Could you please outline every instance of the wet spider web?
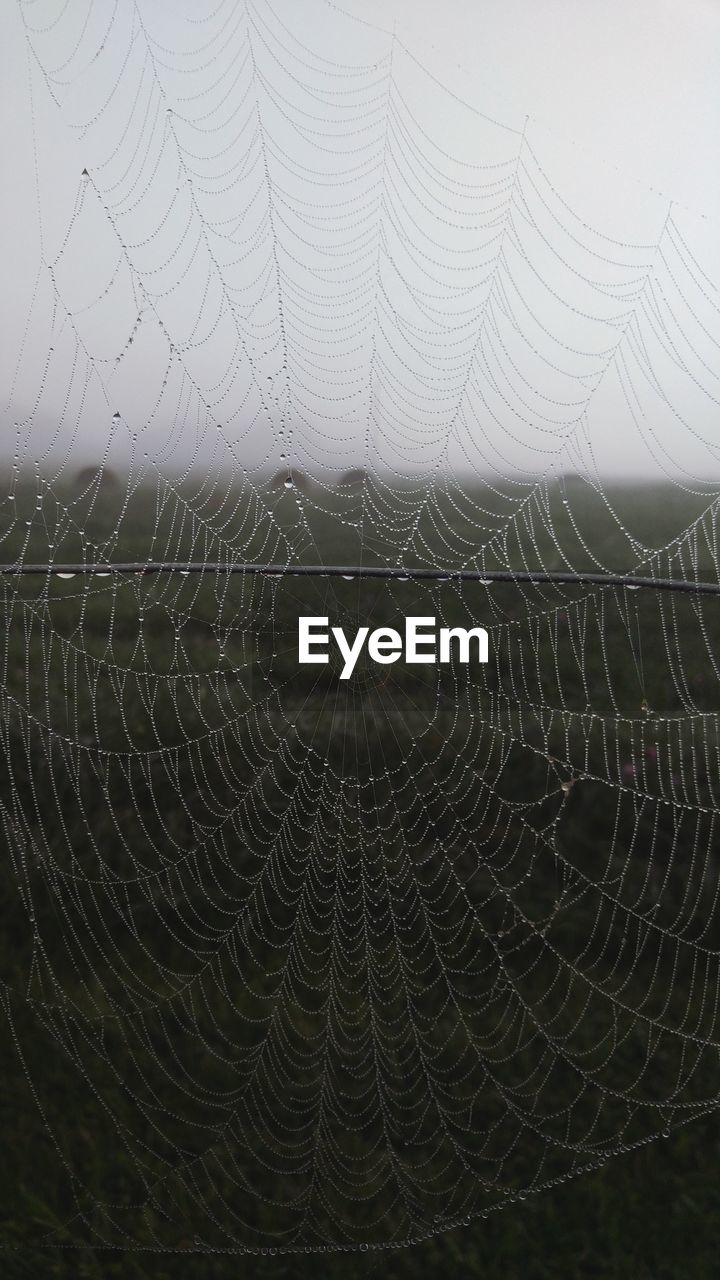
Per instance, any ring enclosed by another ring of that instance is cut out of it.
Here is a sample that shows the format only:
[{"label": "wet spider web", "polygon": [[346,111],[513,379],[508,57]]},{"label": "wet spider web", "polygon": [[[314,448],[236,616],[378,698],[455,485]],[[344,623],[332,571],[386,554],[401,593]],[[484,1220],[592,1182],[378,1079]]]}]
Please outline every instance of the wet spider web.
[{"label": "wet spider web", "polygon": [[[38,274],[4,424],[13,455],[3,487],[3,563],[48,566],[41,574],[3,574],[2,696],[4,878],[10,946],[2,987],[12,1079],[37,1135],[36,1195],[53,1207],[53,1226],[27,1215],[27,1242],[159,1249],[270,1250],[379,1247],[418,1240],[571,1178],[718,1106],[718,619],[714,596],[639,588],[636,579],[718,584],[718,297],[704,222],[654,193],[643,193],[626,237],[593,225],[591,192],[570,201],[527,122],[516,129],[476,111],[438,83],[402,44],[327,7],[224,3],[160,21],[149,5],[34,3],[20,5],[27,36],[41,234]],[[488,667],[361,664],[345,686],[336,663],[300,671],[296,652],[298,615],[328,616],[334,625],[396,626],[409,613],[489,629]],[[43,137],[49,115],[78,140],[68,216]],[[617,475],[641,466],[646,488],[609,481],[608,420],[622,425]],[[142,572],[155,563],[201,568]]]}]

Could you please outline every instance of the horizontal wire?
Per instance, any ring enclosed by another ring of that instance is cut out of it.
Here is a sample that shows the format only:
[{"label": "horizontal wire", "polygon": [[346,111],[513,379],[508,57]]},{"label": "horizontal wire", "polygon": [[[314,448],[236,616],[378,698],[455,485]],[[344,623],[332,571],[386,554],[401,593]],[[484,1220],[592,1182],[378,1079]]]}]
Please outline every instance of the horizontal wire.
[{"label": "horizontal wire", "polygon": [[611,586],[720,596],[720,582],[707,582],[684,579],[662,578],[594,572],[482,570],[465,569],[451,570],[358,565],[297,565],[194,561],[150,561],[109,563],[93,565],[85,563],[0,564],[0,576],[79,576],[141,575],[164,573],[196,574],[207,573],[278,577],[338,577],[350,579],[389,579],[400,580],[461,581],[489,584],[493,582]]}]

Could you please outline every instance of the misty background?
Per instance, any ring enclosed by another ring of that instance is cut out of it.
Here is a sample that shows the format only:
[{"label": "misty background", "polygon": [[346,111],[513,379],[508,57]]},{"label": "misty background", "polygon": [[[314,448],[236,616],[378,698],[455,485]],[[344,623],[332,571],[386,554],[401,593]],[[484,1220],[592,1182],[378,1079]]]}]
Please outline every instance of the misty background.
[{"label": "misty background", "polygon": [[224,4],[201,15],[190,3],[114,8],[109,1],[67,11],[59,4],[10,6],[2,19],[3,166],[10,194],[0,212],[5,261],[2,303],[3,465],[29,476],[68,477],[83,466],[131,467],[133,475],[229,474],[257,482],[300,469],[322,490],[351,468],[387,492],[410,482],[420,496],[436,483],[491,483],[514,502],[543,475],[669,479],[711,491],[720,473],[717,430],[718,382],[718,11],[713,5],[513,3],[488,12],[460,2],[438,10],[430,4]]}]

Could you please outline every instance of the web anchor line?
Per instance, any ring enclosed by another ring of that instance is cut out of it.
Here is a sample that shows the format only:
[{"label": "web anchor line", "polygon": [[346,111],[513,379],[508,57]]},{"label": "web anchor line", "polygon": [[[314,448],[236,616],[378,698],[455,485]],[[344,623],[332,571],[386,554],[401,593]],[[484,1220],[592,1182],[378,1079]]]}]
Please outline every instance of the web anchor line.
[{"label": "web anchor line", "polygon": [[205,572],[234,575],[279,577],[338,577],[346,579],[369,579],[445,581],[462,581],[488,585],[494,583],[586,585],[687,593],[720,596],[720,583],[679,579],[592,572],[532,571],[414,568],[363,565],[279,564],[242,563],[219,561],[152,561],[97,564],[71,563],[0,564],[0,576],[78,576],[97,577],[163,573],[198,574]]}]

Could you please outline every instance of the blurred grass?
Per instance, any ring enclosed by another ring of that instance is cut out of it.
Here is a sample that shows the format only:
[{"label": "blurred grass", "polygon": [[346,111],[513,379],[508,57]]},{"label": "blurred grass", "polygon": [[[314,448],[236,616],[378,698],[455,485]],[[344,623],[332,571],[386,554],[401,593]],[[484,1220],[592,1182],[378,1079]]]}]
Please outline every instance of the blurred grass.
[{"label": "blurred grass", "polygon": [[[558,830],[568,874],[565,909],[554,916],[554,942],[566,954],[579,953],[599,915],[597,898],[582,891],[583,878],[602,867],[622,901],[641,903],[710,948],[720,945],[716,902],[720,850],[711,815],[693,829],[635,804],[634,787],[714,809],[720,627],[717,602],[612,593],[599,613],[582,590],[482,588],[481,619],[495,628],[495,653],[479,692],[470,672],[393,669],[389,686],[362,663],[351,687],[338,695],[337,671],[299,670],[294,656],[298,613],[328,613],[342,625],[391,625],[408,612],[437,612],[447,626],[478,616],[478,592],[405,584],[232,580],[209,575],[196,579],[6,579],[1,717],[7,766],[0,783],[6,852],[0,886],[0,972],[7,994],[0,1121],[7,1158],[0,1179],[3,1231],[2,1275],[103,1277],[366,1276],[587,1277],[715,1277],[720,1233],[719,1129],[717,1115],[695,1119],[665,1139],[615,1158],[600,1169],[408,1250],[358,1255],[225,1258],[194,1252],[191,1234],[181,1255],[64,1249],[57,1245],[93,1237],[92,1199],[65,1171],[49,1132],[53,1129],[70,1164],[110,1203],[143,1199],[132,1148],[116,1140],[137,1123],[131,1075],[122,1083],[83,1045],[114,1115],[78,1086],[59,1047],[68,1034],[62,1011],[43,1004],[52,985],[37,965],[17,889],[31,889],[41,932],[56,964],[68,931],[41,863],[94,876],[105,859],[115,877],[170,867],[194,848],[207,817],[206,792],[229,808],[252,779],[252,762],[284,739],[310,744],[319,766],[357,775],[359,796],[387,822],[389,846],[410,831],[425,849],[438,839],[452,852],[489,930],[503,927],[490,881],[458,838],[458,815],[482,845],[488,863],[511,844],[511,833],[473,828],[473,806],[446,797],[479,759],[498,796],[530,804],[516,859],[561,814]],[[0,559],[222,559],[229,546],[245,561],[357,560],[361,531],[366,561],[464,564],[480,518],[495,535],[484,566],[633,569],[650,548],[666,548],[704,512],[708,498],[669,487],[616,486],[602,497],[582,486],[531,506],[520,526],[494,493],[442,494],[416,525],[414,553],[400,555],[405,536],[400,519],[368,532],[337,495],[249,494],[229,489],[206,498],[189,483],[175,498],[146,486],[99,495],[17,488]],[[127,995],[125,981],[103,971],[103,946],[86,941],[60,976],[78,1012],[97,1017]],[[691,975],[669,959],[644,997],[651,1016],[674,990],[677,1019],[708,1026]],[[649,559],[661,571],[716,576],[711,537],[698,536]],[[190,739],[233,746],[230,777],[216,748],[202,748],[203,777],[188,769],[177,779],[157,765],[157,749],[168,752]],[[266,842],[285,820],[282,786],[293,782],[291,765],[261,790]],[[541,873],[514,899],[529,917],[552,913],[559,888]],[[97,750],[156,754],[156,762],[131,781]],[[585,772],[627,786],[619,822],[601,784],[579,781],[564,795],[560,782]],[[502,762],[484,744],[484,719],[524,743]],[[163,891],[134,905],[140,931],[163,928]],[[616,956],[641,944],[603,922],[619,951],[593,962],[607,985]],[[716,1056],[697,1061],[697,1098],[720,1090]],[[233,874],[249,884],[266,856],[267,842],[248,848]],[[397,816],[392,792],[407,775],[424,801]],[[653,875],[624,870],[630,843],[652,852]],[[168,976],[188,965],[183,943],[162,939]],[[696,746],[673,727],[690,713],[707,716]],[[680,1068],[671,1055],[654,1063],[658,1098]],[[153,963],[134,970],[156,996],[174,990],[172,975],[159,987]],[[260,989],[234,993],[237,1012],[253,1016]],[[532,709],[542,703],[562,709],[544,733]],[[115,922],[87,899],[82,910],[98,911],[106,937],[120,941]],[[269,992],[283,950],[269,947],[264,957]],[[151,700],[141,678],[149,670],[168,679]],[[627,1071],[642,1065],[644,1046],[629,1038]],[[590,1020],[573,1034],[591,1044],[600,1027]],[[581,1004],[565,992],[567,1034]],[[541,978],[532,996],[545,1018],[561,1011],[541,1001]],[[526,627],[528,612],[553,619],[538,632]],[[32,1247],[45,1231],[58,1232],[53,1250]],[[591,712],[615,725],[612,738],[586,718]],[[175,1141],[190,1150],[193,1134],[178,1121]],[[273,1226],[273,1208],[257,1206],[258,1227]],[[292,1014],[299,1028],[314,1026],[312,1009]],[[191,1222],[194,1207],[180,1198],[173,1208]],[[21,846],[39,861],[18,869]],[[167,1245],[171,1238],[158,1218],[150,1226]],[[699,524],[700,534],[716,526],[714,510]],[[69,745],[49,748],[48,728]],[[298,831],[297,849],[307,851],[310,837]],[[655,759],[638,741],[659,743]],[[197,1063],[210,1084],[212,1062]],[[168,1049],[146,1042],[159,1060]],[[88,748],[75,762],[71,743]],[[193,892],[178,879],[170,892]],[[379,753],[384,765],[367,781]],[[112,681],[119,668],[134,678]],[[28,823],[18,840],[18,814]]]}]

